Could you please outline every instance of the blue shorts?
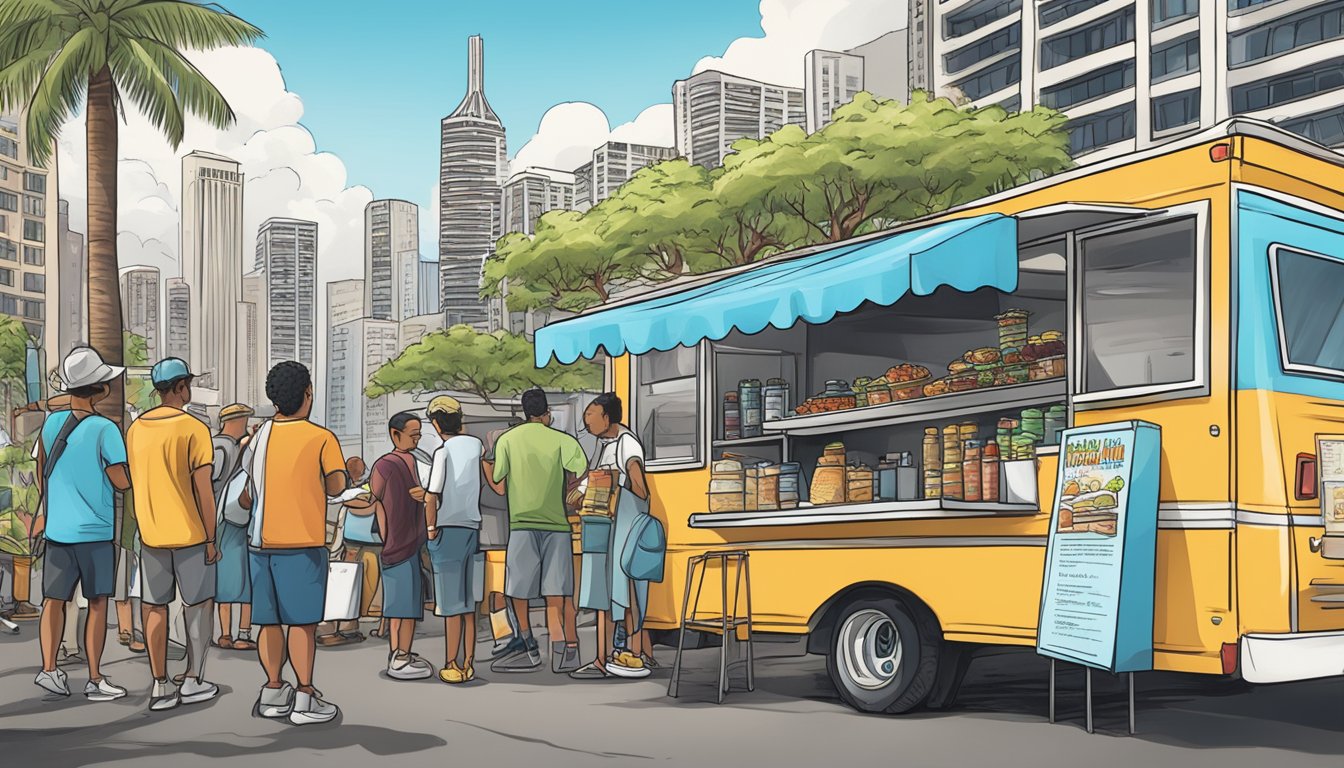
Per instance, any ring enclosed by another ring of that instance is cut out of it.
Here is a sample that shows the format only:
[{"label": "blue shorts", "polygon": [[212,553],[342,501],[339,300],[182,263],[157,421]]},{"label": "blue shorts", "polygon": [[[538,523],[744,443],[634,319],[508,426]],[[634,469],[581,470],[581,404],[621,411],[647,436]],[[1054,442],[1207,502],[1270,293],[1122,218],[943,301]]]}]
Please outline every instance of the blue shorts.
[{"label": "blue shorts", "polygon": [[424,580],[419,557],[413,556],[398,564],[389,566],[384,564],[381,569],[383,586],[382,618],[422,620],[424,613]]},{"label": "blue shorts", "polygon": [[317,625],[324,617],[328,568],[328,552],[323,546],[298,549],[249,550],[249,567],[252,589],[253,624],[261,626],[277,625],[296,626]]},{"label": "blue shorts", "polygon": [[42,572],[42,593],[45,598],[68,602],[74,598],[76,586],[81,586],[83,596],[88,599],[112,596],[115,590],[116,551],[112,541],[88,542],[65,544],[47,540]]},{"label": "blue shorts", "polygon": [[216,583],[215,601],[220,604],[243,603],[251,603],[251,582],[246,528],[222,520],[217,527],[216,543],[219,556],[215,569]]},{"label": "blue shorts", "polygon": [[472,527],[439,527],[436,538],[428,542],[427,547],[433,571],[435,614],[440,617],[457,616],[474,612],[482,597],[484,577],[484,558],[479,549],[479,531]]}]

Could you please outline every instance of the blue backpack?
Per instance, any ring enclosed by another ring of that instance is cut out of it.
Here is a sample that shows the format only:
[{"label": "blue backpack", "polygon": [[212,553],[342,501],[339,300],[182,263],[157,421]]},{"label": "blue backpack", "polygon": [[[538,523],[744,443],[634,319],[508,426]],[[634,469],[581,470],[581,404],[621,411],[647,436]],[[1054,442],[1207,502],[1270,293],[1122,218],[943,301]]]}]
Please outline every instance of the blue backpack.
[{"label": "blue backpack", "polygon": [[662,582],[664,575],[664,565],[666,549],[666,536],[661,522],[650,514],[642,514],[633,522],[631,531],[622,550],[620,563],[622,569],[628,577],[636,581]]}]

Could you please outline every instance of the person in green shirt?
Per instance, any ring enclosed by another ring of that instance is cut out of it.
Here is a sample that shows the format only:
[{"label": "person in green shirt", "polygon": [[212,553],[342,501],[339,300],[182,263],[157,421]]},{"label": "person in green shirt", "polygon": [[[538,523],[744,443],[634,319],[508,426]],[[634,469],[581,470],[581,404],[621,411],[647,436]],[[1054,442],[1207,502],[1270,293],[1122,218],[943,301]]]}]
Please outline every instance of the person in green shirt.
[{"label": "person in green shirt", "polygon": [[490,483],[495,492],[506,496],[510,523],[510,533],[505,562],[505,595],[511,600],[523,629],[491,666],[493,672],[525,672],[541,667],[541,658],[527,618],[529,599],[545,598],[553,673],[569,673],[580,666],[573,602],[566,599],[574,594],[574,581],[571,530],[565,510],[566,473],[580,474],[587,468],[587,458],[577,439],[551,427],[552,418],[545,394],[538,388],[524,393],[521,399],[526,422],[509,430],[496,441],[494,463],[487,463]]}]

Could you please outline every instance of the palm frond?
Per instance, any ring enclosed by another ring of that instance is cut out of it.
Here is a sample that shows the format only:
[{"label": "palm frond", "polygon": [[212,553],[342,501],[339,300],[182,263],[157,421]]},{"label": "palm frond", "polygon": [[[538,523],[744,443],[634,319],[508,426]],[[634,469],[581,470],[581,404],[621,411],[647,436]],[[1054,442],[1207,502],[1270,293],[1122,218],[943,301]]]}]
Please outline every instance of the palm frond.
[{"label": "palm frond", "polygon": [[22,58],[9,63],[0,70],[0,112],[19,112],[26,109],[49,63],[57,51],[53,50],[38,49],[30,52]]},{"label": "palm frond", "polygon": [[7,30],[18,24],[36,20],[49,20],[54,18],[76,16],[80,12],[76,5],[68,0],[0,0],[0,29]]},{"label": "palm frond", "polygon": [[52,55],[58,50],[64,38],[61,28],[45,19],[27,21],[13,26],[0,28],[0,69],[6,68],[39,48],[45,47],[49,49]]},{"label": "palm frond", "polygon": [[113,50],[110,62],[112,73],[121,94],[135,103],[151,124],[164,133],[175,150],[183,141],[185,127],[182,111],[172,85],[153,57],[138,40],[128,39]]},{"label": "palm frond", "polygon": [[183,0],[143,0],[117,11],[112,17],[113,21],[134,36],[151,38],[171,48],[206,50],[222,47],[249,45],[264,37],[263,31],[215,4],[200,4]]},{"label": "palm frond", "polygon": [[193,114],[220,130],[234,123],[235,114],[222,94],[189,60],[176,51],[154,40],[140,39],[138,43],[146,50],[168,82],[177,97],[178,105],[183,112]]},{"label": "palm frond", "polygon": [[76,113],[83,100],[90,72],[102,66],[103,51],[99,32],[90,26],[77,31],[48,64],[31,96],[26,121],[29,157],[35,165],[46,167],[54,151],[54,144],[62,125]]}]

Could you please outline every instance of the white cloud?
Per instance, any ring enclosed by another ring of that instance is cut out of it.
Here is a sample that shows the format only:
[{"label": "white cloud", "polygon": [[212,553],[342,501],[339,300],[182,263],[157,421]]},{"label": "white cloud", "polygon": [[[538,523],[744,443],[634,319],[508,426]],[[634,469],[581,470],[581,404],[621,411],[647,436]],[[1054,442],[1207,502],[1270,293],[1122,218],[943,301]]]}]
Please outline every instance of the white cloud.
[{"label": "white cloud", "polygon": [[668,147],[675,145],[673,104],[668,103],[652,105],[642,111],[634,121],[620,125],[611,131],[609,140]]},{"label": "white cloud", "polygon": [[721,56],[706,56],[698,61],[693,71],[715,70],[785,86],[801,87],[803,83],[803,58],[807,51],[815,49],[845,50],[870,41],[884,34],[907,26],[907,2],[888,0],[760,0],[762,37],[741,37],[731,43]]},{"label": "white cloud", "polygon": [[542,117],[536,134],[518,150],[510,164],[510,175],[532,167],[571,171],[589,161],[595,148],[609,140],[665,146],[673,146],[672,104],[658,104],[646,108],[634,120],[611,129],[607,115],[595,105],[584,102],[565,102],[550,108]]}]

